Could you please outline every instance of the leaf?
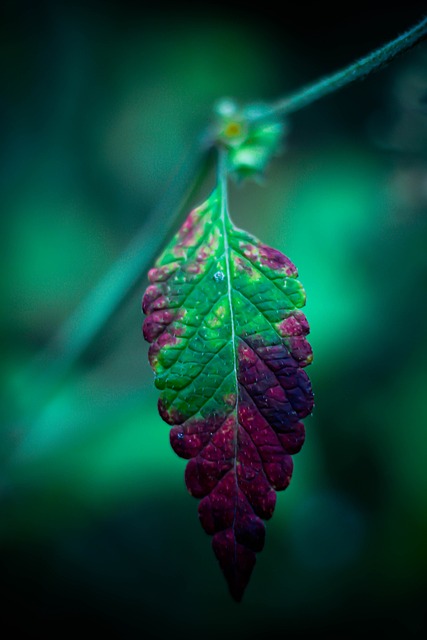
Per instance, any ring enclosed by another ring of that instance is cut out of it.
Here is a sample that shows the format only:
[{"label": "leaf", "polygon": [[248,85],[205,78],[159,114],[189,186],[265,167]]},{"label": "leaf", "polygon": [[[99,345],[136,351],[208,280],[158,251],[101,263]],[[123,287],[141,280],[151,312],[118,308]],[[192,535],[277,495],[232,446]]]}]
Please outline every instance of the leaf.
[{"label": "leaf", "polygon": [[305,305],[305,293],[297,277],[296,268],[288,258],[233,225],[228,216],[225,188],[220,182],[206,202],[192,211],[149,273],[150,282],[143,299],[143,311],[147,315],[143,327],[144,338],[150,343],[149,358],[160,394],[158,406],[161,417],[171,426],[170,443],[178,455],[189,460],[184,474],[189,493],[199,499],[199,517],[204,530],[213,537],[212,545],[233,597],[239,602],[250,578],[257,554],[264,547],[265,521],[273,515],[277,492],[288,487],[293,467],[292,455],[299,451],[304,441],[303,418],[310,414],[313,406],[313,396],[309,380],[303,368],[312,361],[312,351],[305,337],[309,330],[305,315],[299,310]]}]

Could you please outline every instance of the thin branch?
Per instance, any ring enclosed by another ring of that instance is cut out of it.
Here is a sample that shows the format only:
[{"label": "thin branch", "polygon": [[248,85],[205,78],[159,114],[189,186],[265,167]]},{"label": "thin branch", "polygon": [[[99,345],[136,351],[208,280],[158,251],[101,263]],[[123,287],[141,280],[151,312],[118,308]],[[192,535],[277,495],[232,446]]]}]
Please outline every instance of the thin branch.
[{"label": "thin branch", "polygon": [[158,206],[151,212],[139,231],[111,268],[80,304],[72,315],[59,330],[47,347],[45,355],[59,353],[63,367],[68,368],[81,356],[108,322],[133,292],[154,261],[165,242],[175,219],[187,204],[206,172],[207,153],[198,143],[189,150],[178,169]]},{"label": "thin branch", "polygon": [[[268,113],[261,115],[262,119],[273,116],[284,116],[294,112],[356,80],[362,79],[372,72],[380,69],[389,63],[397,56],[407,51],[427,37],[427,17],[410,29],[392,41],[345,68],[314,83],[306,86],[287,97],[273,103]],[[259,119],[255,117],[252,121]]]},{"label": "thin branch", "polygon": [[[205,177],[209,166],[210,158],[209,150],[198,140],[188,151],[166,187],[165,193],[159,204],[147,217],[140,230],[110,269],[82,301],[74,312],[58,330],[42,351],[36,355],[22,375],[21,386],[29,390],[25,397],[25,405],[19,408],[19,422],[26,425],[27,438],[44,409],[55,395],[69,373],[102,331],[140,285],[172,230],[174,222],[186,208]],[[9,404],[14,404],[12,397]]]}]

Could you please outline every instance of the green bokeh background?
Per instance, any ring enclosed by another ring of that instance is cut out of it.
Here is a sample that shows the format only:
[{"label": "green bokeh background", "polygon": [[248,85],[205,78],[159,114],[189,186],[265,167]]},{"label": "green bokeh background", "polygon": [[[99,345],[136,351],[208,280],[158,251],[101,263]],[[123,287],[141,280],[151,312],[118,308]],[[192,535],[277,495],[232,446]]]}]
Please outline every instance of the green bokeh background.
[{"label": "green bokeh background", "polygon": [[[235,222],[293,259],[307,292],[307,310],[315,359],[309,370],[317,400],[313,416],[306,420],[307,438],[288,490],[279,494],[276,512],[267,526],[267,538],[242,604],[233,603],[197,516],[197,502],[185,491],[184,464],[170,449],[167,425],[157,416],[157,396],[141,331],[141,298],[147,283],[144,271],[135,290],[64,377],[56,376],[62,353],[45,347],[124,251],[162,197],[187,148],[210,117],[213,103],[226,95],[241,101],[273,100],[347,64],[405,30],[425,14],[423,3],[410,2],[400,9],[359,10],[292,7],[281,14],[268,2],[254,9],[233,4],[144,7],[132,2],[31,2],[3,2],[0,26],[1,90],[0,198],[2,395],[1,408],[0,532],[2,581],[6,591],[2,616],[18,630],[58,638],[67,631],[116,638],[300,638],[325,633],[339,637],[359,637],[368,631],[417,638],[425,631],[427,548],[427,366],[427,50],[424,44],[401,57],[386,69],[295,114],[290,121],[285,152],[273,162],[261,184],[232,185],[229,205]],[[211,187],[209,176],[192,198],[200,202]],[[147,253],[157,243],[154,233],[147,240]]]}]

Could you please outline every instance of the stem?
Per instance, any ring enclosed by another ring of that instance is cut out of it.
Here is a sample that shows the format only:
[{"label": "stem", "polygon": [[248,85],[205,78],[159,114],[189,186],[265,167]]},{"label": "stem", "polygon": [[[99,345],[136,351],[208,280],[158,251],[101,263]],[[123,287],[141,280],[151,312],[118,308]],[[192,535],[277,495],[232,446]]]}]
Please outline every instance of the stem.
[{"label": "stem", "polygon": [[80,357],[115,313],[132,293],[153,262],[170,232],[174,217],[184,208],[205,172],[206,164],[206,156],[198,144],[197,149],[192,148],[187,154],[176,174],[172,179],[169,190],[166,185],[165,195],[160,203],[149,215],[147,220],[122,254],[100,281],[81,303],[77,309],[59,330],[47,348],[47,353],[60,352],[61,364],[67,368]]},{"label": "stem", "polygon": [[[272,104],[271,108],[266,115],[262,115],[262,119],[273,116],[283,116],[296,111],[356,80],[362,79],[372,72],[378,70],[386,65],[397,56],[408,50],[427,37],[427,17],[397,38],[347,67],[312,84],[306,86],[294,93]],[[252,122],[261,118],[254,117]]]},{"label": "stem", "polygon": [[[174,220],[188,205],[206,174],[211,157],[205,146],[198,141],[196,145],[189,149],[169,183],[165,189],[165,194],[159,205],[150,213],[140,230],[110,269],[93,289],[88,294],[73,313],[59,329],[46,346],[29,365],[20,378],[20,388],[34,389],[34,393],[28,392],[25,397],[25,406],[18,407],[19,422],[26,425],[26,437],[30,436],[33,428],[44,409],[58,390],[73,367],[92,344],[101,332],[137,288],[156,258],[171,231]],[[13,406],[17,399],[12,398],[7,402]],[[17,407],[12,410],[12,423],[15,418],[13,414]]]}]

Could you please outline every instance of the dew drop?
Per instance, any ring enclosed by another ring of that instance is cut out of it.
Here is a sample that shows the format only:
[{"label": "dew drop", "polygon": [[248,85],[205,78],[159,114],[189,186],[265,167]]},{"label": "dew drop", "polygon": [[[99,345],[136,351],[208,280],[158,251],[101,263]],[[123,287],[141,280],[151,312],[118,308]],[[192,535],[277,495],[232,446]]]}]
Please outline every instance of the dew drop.
[{"label": "dew drop", "polygon": [[214,276],[215,281],[219,282],[224,280],[225,276],[223,272],[222,271],[218,271],[214,274],[213,278]]},{"label": "dew drop", "polygon": [[181,440],[184,438],[184,434],[181,432],[180,432],[177,434],[177,438]]}]

